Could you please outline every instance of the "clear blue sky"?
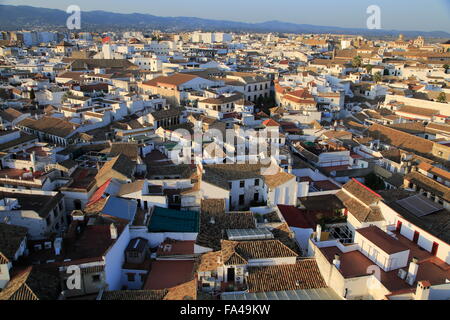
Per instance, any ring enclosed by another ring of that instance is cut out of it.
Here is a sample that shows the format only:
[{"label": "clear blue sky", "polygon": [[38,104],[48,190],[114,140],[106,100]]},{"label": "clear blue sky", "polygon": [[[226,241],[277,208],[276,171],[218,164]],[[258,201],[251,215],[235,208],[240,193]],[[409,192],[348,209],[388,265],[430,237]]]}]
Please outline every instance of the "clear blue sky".
[{"label": "clear blue sky", "polygon": [[247,22],[261,22],[271,20],[278,20],[288,22],[322,25],[348,27],[365,28],[367,19],[366,8],[370,5],[378,5],[381,9],[381,25],[383,29],[412,30],[427,31],[440,30],[450,32],[450,0],[221,0],[82,0],[0,0],[0,4],[27,5],[61,9],[65,10],[71,4],[79,5],[83,11],[101,10],[124,13],[140,12],[163,16],[186,16]]}]

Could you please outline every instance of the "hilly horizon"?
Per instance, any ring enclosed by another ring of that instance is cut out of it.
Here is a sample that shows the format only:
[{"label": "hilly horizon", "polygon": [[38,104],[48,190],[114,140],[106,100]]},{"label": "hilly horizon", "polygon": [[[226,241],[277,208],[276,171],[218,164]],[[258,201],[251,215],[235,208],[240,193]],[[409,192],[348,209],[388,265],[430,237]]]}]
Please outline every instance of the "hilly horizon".
[{"label": "hilly horizon", "polygon": [[[390,30],[385,29],[373,30],[362,28],[352,28],[293,23],[274,20],[257,23],[252,23],[224,20],[219,20],[190,17],[164,17],[139,13],[117,13],[99,10],[81,12],[81,31],[90,31],[113,28],[153,29],[172,32],[202,30],[207,31],[242,32],[255,32],[294,33],[317,33],[344,34],[378,36],[395,36],[401,33],[408,37],[416,37],[420,35],[425,37],[444,38],[450,37],[450,33],[442,31],[424,31]],[[57,9],[40,8],[31,6],[0,5],[0,28],[8,30],[26,29],[35,27],[52,28],[66,28],[66,21],[69,16],[65,11]]]}]

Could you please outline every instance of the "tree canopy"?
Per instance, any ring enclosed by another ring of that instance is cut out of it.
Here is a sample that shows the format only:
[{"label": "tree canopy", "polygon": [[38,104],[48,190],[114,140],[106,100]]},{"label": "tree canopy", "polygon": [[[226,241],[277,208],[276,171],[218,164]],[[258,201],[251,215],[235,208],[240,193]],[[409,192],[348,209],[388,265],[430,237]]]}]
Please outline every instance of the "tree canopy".
[{"label": "tree canopy", "polygon": [[446,102],[446,94],[443,92],[442,92],[438,95],[437,100],[437,102],[444,103]]},{"label": "tree canopy", "polygon": [[376,174],[372,172],[365,177],[365,185],[371,189],[376,191],[379,190],[385,190],[386,187],[385,184],[384,180],[376,175]]},{"label": "tree canopy", "polygon": [[358,68],[362,66],[362,58],[359,56],[355,56],[352,61],[352,65],[353,67]]}]

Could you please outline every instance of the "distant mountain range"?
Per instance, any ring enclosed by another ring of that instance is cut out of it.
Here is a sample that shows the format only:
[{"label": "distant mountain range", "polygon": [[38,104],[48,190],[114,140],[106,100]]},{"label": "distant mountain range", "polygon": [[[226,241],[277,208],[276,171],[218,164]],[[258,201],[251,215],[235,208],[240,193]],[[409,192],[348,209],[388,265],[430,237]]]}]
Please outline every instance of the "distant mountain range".
[{"label": "distant mountain range", "polygon": [[[421,35],[425,37],[444,38],[450,38],[450,33],[442,31],[432,31],[428,32],[418,31],[380,30],[371,30],[363,28],[349,28],[289,23],[278,21],[269,21],[261,23],[249,23],[219,20],[204,19],[191,17],[161,17],[148,14],[133,13],[129,14],[124,14],[101,11],[82,11],[81,16],[81,26],[84,31],[125,29],[126,28],[148,30],[152,29],[166,31],[191,31],[195,30],[212,31],[237,32],[237,31],[252,32],[297,33],[311,33],[354,34],[373,36],[396,36],[401,33],[408,37],[414,37]],[[62,29],[66,27],[66,21],[69,16],[66,12],[62,10],[24,6],[0,5],[0,28],[8,30],[29,29],[37,27]]]}]

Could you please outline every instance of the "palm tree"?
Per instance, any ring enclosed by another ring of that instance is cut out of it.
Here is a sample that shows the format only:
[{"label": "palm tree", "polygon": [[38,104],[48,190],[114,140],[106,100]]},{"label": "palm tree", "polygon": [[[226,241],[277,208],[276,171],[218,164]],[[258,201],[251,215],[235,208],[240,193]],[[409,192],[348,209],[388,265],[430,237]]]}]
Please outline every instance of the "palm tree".
[{"label": "palm tree", "polygon": [[376,72],[373,77],[373,79],[375,82],[379,82],[382,81],[383,76],[382,76],[381,72]]}]

